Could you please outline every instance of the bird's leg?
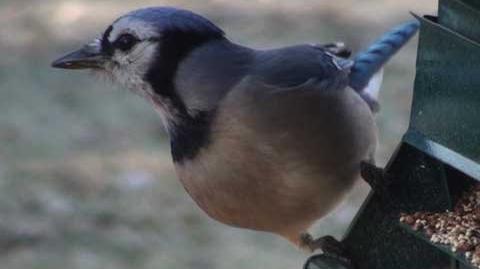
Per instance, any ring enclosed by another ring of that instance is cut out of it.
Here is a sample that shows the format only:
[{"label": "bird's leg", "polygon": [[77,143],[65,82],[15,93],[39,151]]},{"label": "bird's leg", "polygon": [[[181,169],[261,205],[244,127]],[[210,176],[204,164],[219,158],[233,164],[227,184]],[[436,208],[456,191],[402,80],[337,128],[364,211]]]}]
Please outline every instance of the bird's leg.
[{"label": "bird's leg", "polygon": [[303,233],[300,237],[300,247],[304,249],[308,250],[312,252],[318,249],[322,250],[323,253],[322,256],[333,258],[339,262],[345,265],[349,268],[353,268],[352,262],[348,256],[341,242],[340,242],[331,236],[326,236],[315,239],[308,233]]},{"label": "bird's leg", "polygon": [[328,253],[333,252],[339,254],[343,254],[343,248],[340,242],[331,236],[325,236],[315,239],[308,233],[303,233],[300,237],[300,248],[308,250],[312,252],[319,249],[323,251],[324,253]]},{"label": "bird's leg", "polygon": [[362,178],[368,183],[373,190],[378,191],[383,193],[385,191],[386,187],[388,184],[385,174],[384,169],[378,167],[371,163],[364,161],[360,163],[361,174]]}]

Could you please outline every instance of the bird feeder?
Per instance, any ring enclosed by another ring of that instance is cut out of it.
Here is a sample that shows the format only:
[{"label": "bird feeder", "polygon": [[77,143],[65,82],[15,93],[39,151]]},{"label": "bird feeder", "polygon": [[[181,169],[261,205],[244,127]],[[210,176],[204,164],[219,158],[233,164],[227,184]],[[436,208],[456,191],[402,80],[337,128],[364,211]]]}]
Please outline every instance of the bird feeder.
[{"label": "bird feeder", "polygon": [[[463,192],[475,182],[480,180],[480,0],[439,0],[438,17],[430,16],[418,17],[421,23],[415,84],[410,123],[408,130],[388,164],[383,170],[377,172],[366,169],[361,172],[367,181],[377,182],[355,218],[342,242],[356,269],[391,269],[395,268],[418,269],[441,268],[476,268],[461,254],[455,253],[448,247],[430,242],[430,238],[406,225],[402,225],[399,220],[401,213],[427,212],[443,212],[451,210]],[[305,268],[309,269],[330,268],[348,268],[334,258],[318,254],[307,261]]]}]

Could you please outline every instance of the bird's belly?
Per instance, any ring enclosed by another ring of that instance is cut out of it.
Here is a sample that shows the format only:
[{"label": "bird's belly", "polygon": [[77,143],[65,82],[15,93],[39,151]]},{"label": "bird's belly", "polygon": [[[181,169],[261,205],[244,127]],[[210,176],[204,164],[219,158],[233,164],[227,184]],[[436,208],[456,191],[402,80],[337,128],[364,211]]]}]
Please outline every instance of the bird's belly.
[{"label": "bird's belly", "polygon": [[372,114],[363,100],[354,91],[346,90],[334,95],[328,93],[318,96],[296,96],[295,106],[291,106],[292,99],[278,97],[270,102],[251,106],[248,97],[241,94],[230,96],[225,103],[228,110],[222,112],[222,107],[212,127],[211,143],[200,151],[193,160],[187,160],[176,164],[177,174],[188,192],[197,203],[208,215],[221,222],[234,226],[277,233],[293,241],[315,221],[325,215],[339,203],[359,176],[360,162],[371,158],[376,144],[376,129]]},{"label": "bird's belly", "polygon": [[307,230],[312,223],[325,215],[338,203],[353,184],[358,175],[350,175],[346,177],[339,178],[335,175],[308,174],[297,170],[290,173],[278,173],[278,169],[268,164],[260,165],[256,162],[255,168],[232,167],[225,163],[219,164],[225,173],[218,173],[217,169],[213,172],[205,171],[205,166],[198,168],[195,163],[184,163],[182,169],[178,169],[178,174],[186,190],[199,206],[211,217],[223,223],[233,226],[276,233],[283,235],[296,234]]}]

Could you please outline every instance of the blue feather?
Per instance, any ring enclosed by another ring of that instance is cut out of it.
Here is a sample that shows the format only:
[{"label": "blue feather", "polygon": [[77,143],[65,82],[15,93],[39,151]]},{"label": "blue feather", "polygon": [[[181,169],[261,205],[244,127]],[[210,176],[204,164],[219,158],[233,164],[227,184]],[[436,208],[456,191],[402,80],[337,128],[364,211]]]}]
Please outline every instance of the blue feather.
[{"label": "blue feather", "polygon": [[389,59],[415,35],[419,28],[420,24],[418,21],[412,21],[398,26],[386,33],[376,41],[365,51],[360,53],[355,57],[353,66],[349,77],[350,81],[349,85],[358,92],[361,92],[368,84],[373,75],[378,72]]},{"label": "blue feather", "polygon": [[137,17],[147,22],[149,22],[157,26],[159,32],[174,31],[192,32],[203,35],[216,36],[224,36],[224,31],[207,19],[190,11],[171,7],[149,7],[147,8],[139,9],[126,14],[125,16]]}]

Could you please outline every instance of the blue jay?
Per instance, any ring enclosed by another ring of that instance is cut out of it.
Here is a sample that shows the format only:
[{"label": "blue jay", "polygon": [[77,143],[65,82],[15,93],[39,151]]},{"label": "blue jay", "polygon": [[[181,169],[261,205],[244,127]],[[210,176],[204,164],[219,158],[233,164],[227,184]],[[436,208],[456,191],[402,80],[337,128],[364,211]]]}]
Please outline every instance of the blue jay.
[{"label": "blue jay", "polygon": [[324,237],[314,240],[307,232],[310,226],[334,208],[360,176],[360,164],[365,161],[372,163],[377,142],[377,133],[374,116],[378,108],[377,96],[381,81],[381,68],[418,30],[418,22],[410,22],[393,29],[352,60],[348,59],[349,51],[340,43],[321,45],[306,44],[267,50],[257,50],[230,42],[221,29],[205,18],[186,10],[166,7],[153,7],[133,11],[115,20],[99,38],[80,49],[53,62],[53,67],[68,69],[91,69],[112,77],[123,86],[144,97],[158,112],[169,135],[173,160],[178,177],[189,194],[208,215],[224,224],[278,234],[303,249],[325,248],[332,238]]}]

